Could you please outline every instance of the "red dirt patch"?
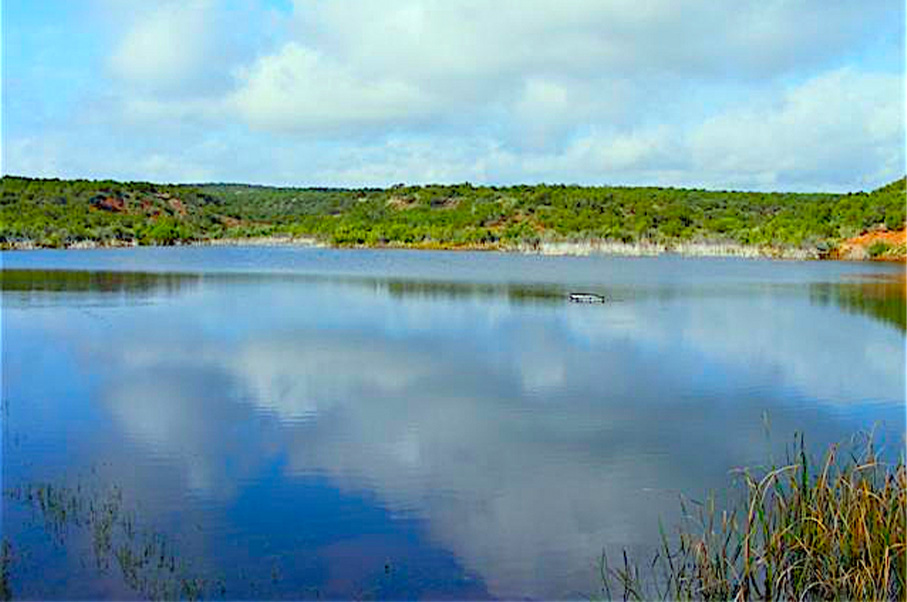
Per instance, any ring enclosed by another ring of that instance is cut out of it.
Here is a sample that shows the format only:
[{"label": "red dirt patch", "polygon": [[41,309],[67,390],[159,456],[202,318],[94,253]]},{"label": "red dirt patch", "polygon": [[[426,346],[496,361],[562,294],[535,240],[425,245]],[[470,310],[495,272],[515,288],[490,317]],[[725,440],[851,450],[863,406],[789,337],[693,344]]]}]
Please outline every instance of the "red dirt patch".
[{"label": "red dirt patch", "polygon": [[[843,241],[833,253],[835,259],[862,260],[871,259],[894,261],[905,261],[907,257],[907,228],[895,231],[874,230]],[[876,257],[870,257],[869,248],[878,243],[884,243],[890,248]]]},{"label": "red dirt patch", "polygon": [[185,216],[187,213],[184,203],[178,198],[170,198],[169,201],[169,205],[181,216]]},{"label": "red dirt patch", "polygon": [[96,207],[101,210],[119,213],[125,213],[127,209],[125,201],[123,198],[113,196],[109,196],[97,201]]}]

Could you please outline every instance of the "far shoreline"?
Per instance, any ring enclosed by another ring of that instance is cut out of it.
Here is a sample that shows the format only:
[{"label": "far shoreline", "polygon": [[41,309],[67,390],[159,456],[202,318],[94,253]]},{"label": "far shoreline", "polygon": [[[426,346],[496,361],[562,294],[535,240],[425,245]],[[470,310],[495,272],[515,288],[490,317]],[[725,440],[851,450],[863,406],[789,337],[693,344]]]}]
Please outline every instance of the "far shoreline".
[{"label": "far shoreline", "polygon": [[836,256],[833,252],[822,255],[817,249],[803,249],[754,246],[723,242],[690,242],[670,244],[647,242],[635,243],[607,240],[593,240],[581,242],[558,241],[544,242],[533,245],[472,244],[460,245],[432,242],[410,243],[387,243],[375,245],[336,245],[311,237],[276,236],[223,238],[178,241],[168,245],[140,245],[135,241],[104,242],[82,241],[56,247],[37,244],[31,241],[4,243],[0,251],[69,250],[98,250],[128,248],[195,247],[283,247],[343,249],[459,251],[510,253],[529,255],[573,257],[601,256],[618,257],[655,257],[665,255],[680,257],[766,259],[790,261],[831,261],[905,263],[905,257]]}]

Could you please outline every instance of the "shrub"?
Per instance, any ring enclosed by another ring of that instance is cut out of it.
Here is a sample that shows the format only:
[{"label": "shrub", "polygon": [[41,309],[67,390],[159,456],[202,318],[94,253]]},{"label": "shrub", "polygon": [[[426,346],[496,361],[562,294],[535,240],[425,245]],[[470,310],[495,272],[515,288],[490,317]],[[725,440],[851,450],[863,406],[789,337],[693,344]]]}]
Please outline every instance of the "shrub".
[{"label": "shrub", "polygon": [[884,241],[877,241],[868,246],[867,252],[870,258],[877,258],[883,255],[890,249],[890,245]]}]

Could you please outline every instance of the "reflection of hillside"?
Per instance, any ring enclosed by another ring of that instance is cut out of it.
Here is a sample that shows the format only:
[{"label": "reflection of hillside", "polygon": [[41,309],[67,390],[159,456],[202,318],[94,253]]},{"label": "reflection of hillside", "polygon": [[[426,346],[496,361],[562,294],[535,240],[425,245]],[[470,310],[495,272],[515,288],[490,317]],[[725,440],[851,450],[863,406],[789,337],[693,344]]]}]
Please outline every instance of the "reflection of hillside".
[{"label": "reflection of hillside", "polygon": [[407,280],[391,280],[377,284],[381,288],[385,288],[393,298],[413,297],[424,299],[502,298],[515,303],[531,302],[544,303],[560,303],[565,300],[566,292],[559,287],[488,283],[477,283]]},{"label": "reflection of hillside", "polygon": [[198,284],[201,276],[194,274],[104,271],[36,270],[13,270],[0,270],[0,290],[7,292],[38,293],[80,293],[141,295],[155,293],[176,294]]},{"label": "reflection of hillside", "polygon": [[[355,275],[338,275],[255,272],[211,272],[205,273],[102,270],[101,271],[56,269],[48,270],[17,269],[0,270],[0,289],[4,292],[32,293],[99,294],[147,295],[157,293],[172,295],[200,286],[202,279],[205,285],[215,287],[240,285],[254,287],[282,284],[303,287],[323,287],[327,285],[364,290],[394,299],[408,299],[420,301],[503,301],[513,305],[554,305],[566,303],[571,292],[585,292],[600,295],[610,302],[652,299],[660,301],[668,301],[679,298],[707,298],[735,296],[751,296],[755,290],[752,284],[736,284],[689,287],[671,283],[639,286],[608,282],[586,283],[573,286],[563,283],[472,282],[459,280],[392,278]],[[788,284],[764,285],[758,289],[775,294],[783,290],[801,290]]]},{"label": "reflection of hillside", "polygon": [[814,303],[825,305],[832,303],[848,312],[868,315],[882,322],[895,326],[902,331],[907,331],[907,289],[904,278],[896,278],[888,280],[877,280],[865,282],[840,284],[820,283],[810,285],[810,300]]}]

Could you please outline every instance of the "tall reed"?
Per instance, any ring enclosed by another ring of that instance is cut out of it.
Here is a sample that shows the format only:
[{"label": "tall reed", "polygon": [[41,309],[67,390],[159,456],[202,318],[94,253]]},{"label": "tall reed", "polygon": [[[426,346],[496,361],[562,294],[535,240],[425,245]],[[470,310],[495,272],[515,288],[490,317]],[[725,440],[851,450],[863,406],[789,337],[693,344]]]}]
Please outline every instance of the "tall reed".
[{"label": "tall reed", "polygon": [[600,566],[604,592],[607,598],[701,600],[794,599],[903,600],[907,594],[907,472],[903,457],[894,465],[879,461],[870,439],[845,454],[833,445],[819,464],[810,462],[801,436],[783,466],[754,471],[746,470],[739,472],[746,489],[740,503],[730,510],[718,510],[713,497],[691,516],[689,503],[681,501],[686,521],[675,538],[670,539],[662,532],[661,548],[643,572],[624,555],[622,566],[610,567],[604,555]]}]

